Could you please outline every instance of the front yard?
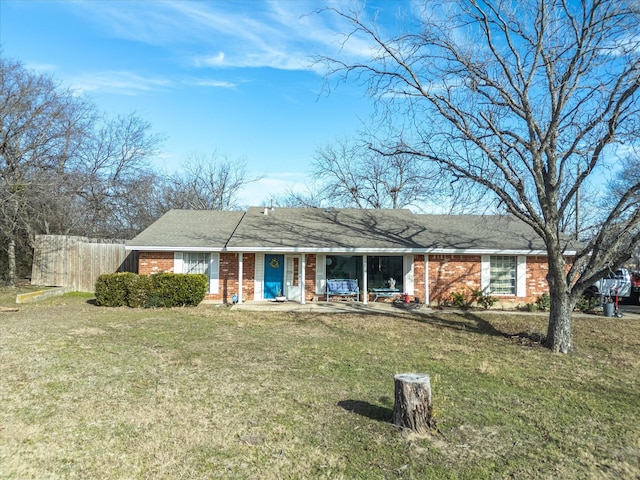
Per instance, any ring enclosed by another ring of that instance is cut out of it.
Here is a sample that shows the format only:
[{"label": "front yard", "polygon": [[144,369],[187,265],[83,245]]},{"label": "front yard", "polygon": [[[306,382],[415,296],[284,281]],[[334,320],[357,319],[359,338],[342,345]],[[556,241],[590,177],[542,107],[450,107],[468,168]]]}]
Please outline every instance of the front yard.
[{"label": "front yard", "polygon": [[[0,313],[0,478],[154,478],[250,478],[255,479],[314,478],[343,479],[412,478],[636,478],[640,477],[640,320],[577,316],[574,324],[576,353],[565,356],[552,354],[524,338],[509,335],[544,333],[546,326],[543,315],[479,313],[437,313],[424,318],[397,310],[378,314],[234,311],[209,304],[190,309],[154,310],[112,309],[93,306],[88,297],[64,296],[18,307],[20,311]],[[393,374],[406,372],[431,374],[438,430],[425,437],[399,430],[390,423],[393,406]]]}]

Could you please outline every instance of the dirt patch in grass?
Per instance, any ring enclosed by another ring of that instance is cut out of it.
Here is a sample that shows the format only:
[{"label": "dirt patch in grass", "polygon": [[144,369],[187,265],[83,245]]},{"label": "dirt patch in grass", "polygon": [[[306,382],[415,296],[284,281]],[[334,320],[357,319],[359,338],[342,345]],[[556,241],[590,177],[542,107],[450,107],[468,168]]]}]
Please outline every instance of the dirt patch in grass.
[{"label": "dirt patch in grass", "polygon": [[[235,311],[208,305],[187,309],[151,310],[95,308],[88,299],[67,296],[21,307],[20,311],[0,318],[0,478],[618,478],[637,478],[640,474],[640,415],[637,377],[640,355],[640,321],[581,317],[575,319],[575,354],[554,355],[533,341],[547,329],[545,316],[483,312],[437,312],[427,315],[415,312],[387,311],[373,314]],[[403,432],[389,422],[393,406],[393,375],[406,371],[430,374],[438,429],[425,437]]]}]

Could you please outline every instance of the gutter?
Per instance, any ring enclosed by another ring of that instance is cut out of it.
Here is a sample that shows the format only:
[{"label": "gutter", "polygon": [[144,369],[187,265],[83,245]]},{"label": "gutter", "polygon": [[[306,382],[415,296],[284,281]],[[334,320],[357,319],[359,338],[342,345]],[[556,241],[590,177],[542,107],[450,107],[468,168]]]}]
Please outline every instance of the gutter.
[{"label": "gutter", "polygon": [[[500,249],[461,249],[435,248],[431,249],[417,248],[394,249],[384,248],[330,248],[324,247],[320,248],[298,247],[231,247],[225,246],[220,248],[197,246],[164,246],[126,245],[125,250],[131,251],[168,252],[179,251],[202,252],[230,252],[237,253],[241,252],[262,253],[283,253],[358,254],[364,255],[395,254],[458,255],[514,255],[537,256],[547,256],[546,250],[522,250]],[[574,256],[578,252],[572,251],[564,251],[563,256]]]}]

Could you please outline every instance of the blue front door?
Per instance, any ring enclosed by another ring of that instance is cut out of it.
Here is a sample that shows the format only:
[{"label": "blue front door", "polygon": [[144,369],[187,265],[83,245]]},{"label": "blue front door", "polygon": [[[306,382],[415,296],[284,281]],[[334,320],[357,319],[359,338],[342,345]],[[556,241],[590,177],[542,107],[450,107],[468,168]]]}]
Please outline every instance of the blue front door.
[{"label": "blue front door", "polygon": [[264,292],[264,299],[272,299],[279,295],[284,295],[283,281],[284,279],[284,255],[265,255]]}]

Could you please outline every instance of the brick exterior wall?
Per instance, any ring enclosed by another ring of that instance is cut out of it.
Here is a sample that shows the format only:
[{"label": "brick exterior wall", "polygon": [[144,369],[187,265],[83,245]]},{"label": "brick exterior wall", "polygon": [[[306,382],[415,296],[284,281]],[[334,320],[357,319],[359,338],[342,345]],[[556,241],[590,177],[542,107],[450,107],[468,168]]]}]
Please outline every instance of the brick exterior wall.
[{"label": "brick exterior wall", "polygon": [[231,302],[231,298],[234,293],[238,293],[238,253],[220,253],[219,278],[219,291],[218,295],[212,294],[207,295],[206,300],[221,300],[226,303]]},{"label": "brick exterior wall", "polygon": [[[481,290],[481,255],[429,255],[429,271],[430,303],[439,304],[450,300],[452,293],[467,288],[471,290]],[[506,306],[512,306],[535,302],[540,295],[548,292],[548,285],[546,279],[548,269],[546,256],[528,256],[526,260],[526,296],[522,297],[512,296],[498,296],[500,303]]]},{"label": "brick exterior wall", "polygon": [[319,294],[316,294],[316,281],[317,259],[317,255],[313,254],[309,254],[306,256],[305,277],[305,301],[312,301],[319,298]]},{"label": "brick exterior wall", "polygon": [[[432,304],[438,304],[450,300],[451,294],[464,288],[471,290],[481,290],[481,255],[428,255],[428,266],[429,299]],[[500,296],[500,303],[507,305],[533,303],[541,295],[548,292],[546,277],[548,269],[546,256],[528,256],[526,263],[526,297]],[[231,302],[232,295],[238,292],[238,253],[220,253],[220,269],[219,292],[215,294],[207,294],[205,300]],[[174,256],[173,252],[140,252],[138,270],[141,275],[148,275],[163,272],[173,272]],[[242,287],[243,301],[252,301],[255,297],[254,285],[256,255],[252,253],[243,253],[243,272]],[[316,293],[316,281],[317,255],[309,253],[306,257],[305,280],[305,301],[322,300],[322,296]],[[414,255],[414,296],[424,302],[427,297],[427,287],[425,283],[426,255]],[[299,262],[294,262],[296,283],[300,266]]]},{"label": "brick exterior wall", "polygon": [[242,282],[243,290],[243,301],[252,300],[255,298],[255,273],[256,255],[253,253],[243,253],[243,278]]},{"label": "brick exterior wall", "polygon": [[[548,294],[549,292],[548,284],[546,278],[548,271],[548,264],[546,256],[532,256],[527,257],[526,284],[526,289],[527,297],[520,299],[521,303],[533,303],[544,293]],[[567,272],[571,266],[567,265]],[[572,263],[573,259],[568,260]]]},{"label": "brick exterior wall", "polygon": [[174,269],[174,252],[139,252],[138,267],[138,273],[141,275],[149,275],[157,273],[173,273]]},{"label": "brick exterior wall", "polygon": [[481,256],[477,255],[432,255],[428,256],[429,266],[428,280],[430,293],[429,297],[430,303],[440,304],[450,300],[452,293],[460,290],[466,288],[474,290],[481,288]]}]

